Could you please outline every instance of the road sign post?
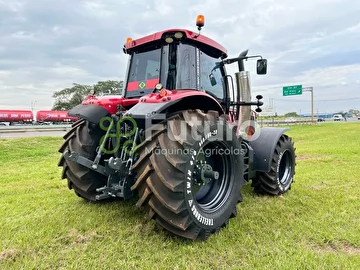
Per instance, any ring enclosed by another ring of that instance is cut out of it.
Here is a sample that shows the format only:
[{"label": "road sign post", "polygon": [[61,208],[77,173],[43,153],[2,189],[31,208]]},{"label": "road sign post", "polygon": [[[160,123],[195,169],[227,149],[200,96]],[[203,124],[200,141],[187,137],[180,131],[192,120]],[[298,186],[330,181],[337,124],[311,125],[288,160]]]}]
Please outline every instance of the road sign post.
[{"label": "road sign post", "polygon": [[312,118],[311,119],[313,124],[314,118],[314,106],[313,91],[313,87],[304,87],[303,90],[305,92],[311,92],[311,113],[312,117],[311,115]]}]

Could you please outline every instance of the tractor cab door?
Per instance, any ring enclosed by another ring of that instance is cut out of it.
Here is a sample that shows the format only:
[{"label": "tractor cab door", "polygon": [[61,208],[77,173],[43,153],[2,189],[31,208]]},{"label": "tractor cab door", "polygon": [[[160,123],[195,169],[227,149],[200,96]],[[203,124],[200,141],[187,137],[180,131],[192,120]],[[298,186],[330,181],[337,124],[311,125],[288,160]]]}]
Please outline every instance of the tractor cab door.
[{"label": "tractor cab door", "polygon": [[200,61],[199,65],[200,75],[200,90],[205,92],[214,97],[220,101],[224,100],[227,95],[225,90],[224,92],[223,78],[225,75],[225,70],[217,64],[222,60],[220,59],[214,58],[203,52],[199,49],[199,55],[200,55],[199,59]]},{"label": "tractor cab door", "polygon": [[196,51],[194,47],[186,44],[169,44],[168,46],[164,46],[164,52],[163,56],[162,65],[161,81],[165,88],[169,90],[198,90],[198,81],[196,67]]}]

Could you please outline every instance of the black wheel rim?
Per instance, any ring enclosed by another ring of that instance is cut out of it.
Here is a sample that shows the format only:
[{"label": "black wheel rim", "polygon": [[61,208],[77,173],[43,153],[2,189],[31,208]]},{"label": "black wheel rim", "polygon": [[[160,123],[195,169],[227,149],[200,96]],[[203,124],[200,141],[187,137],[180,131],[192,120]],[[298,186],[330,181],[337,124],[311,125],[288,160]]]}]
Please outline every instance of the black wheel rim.
[{"label": "black wheel rim", "polygon": [[[232,180],[231,169],[232,157],[230,153],[226,154],[229,150],[223,142],[209,142],[203,146],[197,156],[196,162],[196,166],[203,166],[204,162],[212,167],[213,171],[219,172],[219,179],[212,179],[207,182],[201,182],[197,179],[193,178],[192,189],[192,193],[198,205],[203,212],[210,213],[216,212],[225,204],[229,197],[231,190]],[[194,176],[200,172],[195,171]]]},{"label": "black wheel rim", "polygon": [[286,150],[281,157],[280,161],[279,162],[279,169],[278,173],[279,179],[281,184],[284,185],[288,184],[291,179],[291,175],[293,159],[291,154],[290,151]]}]

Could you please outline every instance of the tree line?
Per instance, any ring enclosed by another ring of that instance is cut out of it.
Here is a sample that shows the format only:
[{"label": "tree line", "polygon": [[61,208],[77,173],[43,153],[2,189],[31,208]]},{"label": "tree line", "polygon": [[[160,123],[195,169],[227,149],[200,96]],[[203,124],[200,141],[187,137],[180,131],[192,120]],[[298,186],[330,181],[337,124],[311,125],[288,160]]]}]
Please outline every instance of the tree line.
[{"label": "tree line", "polygon": [[52,110],[69,110],[77,105],[82,103],[82,102],[88,95],[94,91],[96,96],[111,95],[120,95],[121,91],[123,87],[123,81],[106,80],[108,81],[100,81],[93,85],[85,85],[74,83],[72,87],[67,88],[54,92],[53,96],[52,96],[55,100]]}]

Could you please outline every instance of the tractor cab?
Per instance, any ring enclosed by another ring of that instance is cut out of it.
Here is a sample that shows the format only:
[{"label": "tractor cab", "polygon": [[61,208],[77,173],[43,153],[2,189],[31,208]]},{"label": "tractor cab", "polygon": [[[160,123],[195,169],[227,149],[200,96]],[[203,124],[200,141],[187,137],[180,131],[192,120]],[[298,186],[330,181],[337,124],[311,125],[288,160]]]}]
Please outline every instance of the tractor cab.
[{"label": "tractor cab", "polygon": [[135,40],[128,38],[124,46],[123,52],[130,55],[123,95],[126,98],[138,98],[150,93],[154,92],[155,86],[160,83],[166,90],[192,90],[206,92],[221,103],[226,98],[226,94],[223,89],[223,78],[226,74],[225,67],[218,64],[228,55],[226,49],[213,40],[198,33],[182,29],[172,29],[163,31]]}]

